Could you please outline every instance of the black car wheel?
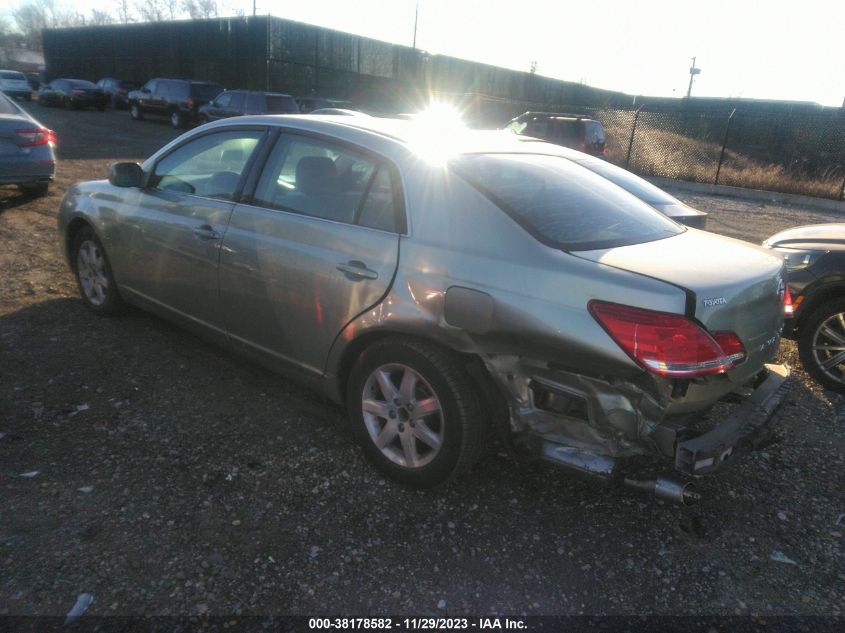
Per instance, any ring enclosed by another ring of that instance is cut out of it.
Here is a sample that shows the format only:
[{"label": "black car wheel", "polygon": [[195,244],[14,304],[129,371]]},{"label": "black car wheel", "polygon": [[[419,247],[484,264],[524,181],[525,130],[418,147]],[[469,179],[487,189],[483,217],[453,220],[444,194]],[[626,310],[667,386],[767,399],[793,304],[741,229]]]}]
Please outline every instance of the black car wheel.
[{"label": "black car wheel", "polygon": [[89,226],[79,230],[74,239],[71,260],[83,301],[90,310],[102,316],[111,316],[117,314],[123,309],[124,305],[119,293],[105,250],[93,230]]},{"label": "black car wheel", "polygon": [[801,361],[806,371],[817,381],[827,388],[845,394],[845,298],[840,298],[824,303],[804,318],[799,330],[798,348]]},{"label": "black car wheel", "polygon": [[130,109],[130,115],[133,120],[139,121],[143,119],[143,112],[138,104],[131,104]]},{"label": "black car wheel", "polygon": [[72,102],[69,98],[65,97],[62,102],[65,109],[74,109],[74,106]]},{"label": "black car wheel", "polygon": [[451,479],[469,469],[481,453],[484,438],[483,425],[478,396],[459,358],[449,351],[413,340],[388,338],[376,343],[358,358],[350,374],[346,397],[350,423],[367,457],[383,472],[397,481],[419,488],[432,487]]}]

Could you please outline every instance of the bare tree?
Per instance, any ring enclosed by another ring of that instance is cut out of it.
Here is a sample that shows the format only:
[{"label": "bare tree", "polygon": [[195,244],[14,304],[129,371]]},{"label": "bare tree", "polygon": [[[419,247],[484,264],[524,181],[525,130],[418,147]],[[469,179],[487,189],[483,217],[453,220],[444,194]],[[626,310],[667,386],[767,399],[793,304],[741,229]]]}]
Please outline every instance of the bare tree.
[{"label": "bare tree", "polygon": [[206,19],[218,16],[218,9],[216,0],[182,0],[182,9],[189,14],[190,19]]},{"label": "bare tree", "polygon": [[105,25],[114,23],[114,19],[112,15],[106,11],[102,11],[97,9],[92,9],[90,17],[88,20],[88,24],[95,25]]},{"label": "bare tree", "polygon": [[117,21],[123,24],[127,24],[135,21],[128,0],[117,0]]},{"label": "bare tree", "polygon": [[52,0],[31,0],[27,3],[19,6],[12,14],[16,28],[22,35],[26,46],[32,49],[40,50],[42,45],[41,40],[42,31],[46,28],[56,28],[81,25],[85,24],[85,17],[78,13],[57,11]]},{"label": "bare tree", "polygon": [[136,8],[142,20],[142,21],[153,22],[164,21],[166,18],[166,6],[164,0],[143,0],[143,2],[136,2]]}]

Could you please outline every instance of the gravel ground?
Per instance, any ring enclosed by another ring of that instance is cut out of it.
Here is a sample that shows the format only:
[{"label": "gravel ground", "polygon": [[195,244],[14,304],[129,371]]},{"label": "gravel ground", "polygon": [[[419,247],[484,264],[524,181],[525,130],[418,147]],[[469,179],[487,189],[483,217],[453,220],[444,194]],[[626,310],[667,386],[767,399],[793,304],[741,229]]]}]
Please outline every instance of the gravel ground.
[{"label": "gravel ground", "polygon": [[[690,510],[626,492],[596,488],[543,465],[521,463],[492,454],[464,479],[434,492],[412,492],[382,479],[365,461],[344,430],[341,411],[305,389],[138,311],[114,320],[98,319],[83,309],[56,242],[55,216],[60,197],[71,181],[103,176],[111,159],[144,157],[176,134],[163,122],[131,122],[126,112],[66,112],[27,106],[59,134],[61,163],[50,196],[33,201],[0,186],[0,476],[0,614],[65,615],[82,591],[93,594],[92,615],[289,614],[757,614],[843,615],[845,576],[842,548],[845,514],[843,440],[845,428],[843,401],[812,383],[798,365],[795,344],[784,340],[779,356],[795,369],[795,385],[782,420],[781,441],[700,484],[705,500]],[[710,230],[757,242],[789,225],[836,220],[832,214],[778,205],[681,194],[686,201],[710,213]]]}]

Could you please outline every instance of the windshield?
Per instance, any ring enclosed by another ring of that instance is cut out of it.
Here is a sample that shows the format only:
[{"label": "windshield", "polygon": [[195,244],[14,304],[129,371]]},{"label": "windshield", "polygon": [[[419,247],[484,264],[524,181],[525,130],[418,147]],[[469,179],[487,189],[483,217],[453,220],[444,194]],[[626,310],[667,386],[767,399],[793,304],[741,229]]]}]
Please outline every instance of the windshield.
[{"label": "windshield", "polygon": [[26,81],[26,77],[21,73],[13,71],[0,71],[0,79]]},{"label": "windshield", "polygon": [[646,202],[653,204],[682,204],[680,201],[656,186],[624,169],[602,160],[586,158],[572,159],[577,163],[600,175]]},{"label": "windshield", "polygon": [[602,249],[654,241],[682,233],[685,229],[638,199],[591,172],[562,157],[525,154],[473,154],[462,156],[451,163],[452,168],[541,242],[554,247],[569,251]]}]

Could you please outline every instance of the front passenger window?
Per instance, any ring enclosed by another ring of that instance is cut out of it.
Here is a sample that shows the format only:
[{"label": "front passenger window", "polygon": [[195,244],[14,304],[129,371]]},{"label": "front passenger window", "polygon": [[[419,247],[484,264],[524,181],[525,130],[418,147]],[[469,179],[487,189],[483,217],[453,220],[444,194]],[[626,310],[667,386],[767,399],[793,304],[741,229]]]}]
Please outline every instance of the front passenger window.
[{"label": "front passenger window", "polygon": [[155,190],[177,192],[205,197],[231,200],[240,180],[241,175],[251,155],[263,134],[263,130],[236,130],[204,135],[179,147],[158,162],[149,186]]}]

